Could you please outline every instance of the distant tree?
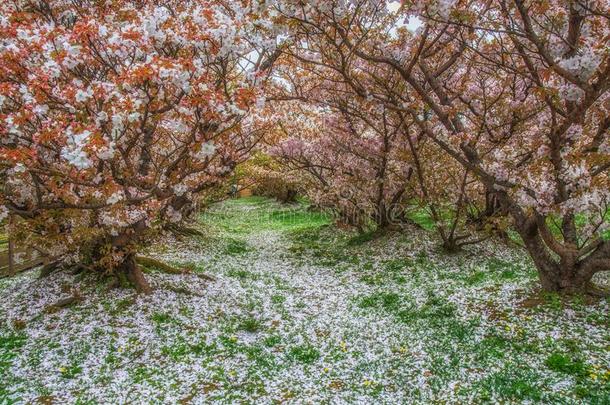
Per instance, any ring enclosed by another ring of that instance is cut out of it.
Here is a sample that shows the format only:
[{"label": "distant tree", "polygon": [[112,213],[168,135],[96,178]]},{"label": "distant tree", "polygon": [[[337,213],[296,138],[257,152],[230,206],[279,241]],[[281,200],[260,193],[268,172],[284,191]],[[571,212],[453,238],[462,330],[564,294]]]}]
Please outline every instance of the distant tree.
[{"label": "distant tree", "polygon": [[[415,204],[427,211],[446,251],[455,251],[468,244],[476,243],[487,236],[475,236],[469,226],[475,211],[486,212],[478,207],[483,200],[483,191],[472,172],[464,168],[430,140],[414,123],[412,118],[402,107],[403,101],[397,95],[410,93],[408,85],[394,69],[359,58],[345,45],[337,31],[324,31],[324,20],[302,20],[281,14],[289,19],[293,34],[290,45],[283,49],[284,56],[274,72],[281,77],[284,91],[271,96],[271,100],[285,101],[290,100],[315,107],[324,120],[313,133],[303,134],[301,128],[309,128],[300,124],[290,126],[290,130],[311,147],[313,141],[321,146],[312,149],[309,163],[305,165],[301,154],[291,168],[312,168],[312,159],[326,162],[329,166],[326,171],[317,170],[314,179],[326,174],[336,180],[329,184],[319,184],[327,190],[319,194],[327,197],[326,205],[341,207],[340,211],[359,218],[371,218],[378,226],[387,227],[391,222],[404,221],[406,211]],[[390,44],[387,51],[393,51],[396,38],[385,28],[395,26],[395,18],[383,12],[369,14],[378,24],[372,36],[381,43]],[[300,13],[305,10],[287,8],[287,12]],[[431,113],[421,110],[422,120]],[[297,119],[289,117],[285,119],[291,125]],[[330,2],[319,9],[330,10]],[[337,8],[337,12],[346,13],[347,9]],[[309,8],[314,16],[316,8]],[[333,120],[341,125],[329,124]]]},{"label": "distant tree", "polygon": [[310,196],[316,205],[335,209],[344,221],[362,228],[370,223],[380,228],[396,225],[403,221],[402,201],[410,194],[408,189],[413,173],[411,166],[402,164],[405,152],[404,132],[395,114],[383,108],[375,112],[368,110],[366,105],[346,100],[337,101],[326,107],[306,107],[302,104],[296,104],[296,110],[287,113],[281,124],[286,136],[271,152],[289,170],[307,172],[311,181]]}]

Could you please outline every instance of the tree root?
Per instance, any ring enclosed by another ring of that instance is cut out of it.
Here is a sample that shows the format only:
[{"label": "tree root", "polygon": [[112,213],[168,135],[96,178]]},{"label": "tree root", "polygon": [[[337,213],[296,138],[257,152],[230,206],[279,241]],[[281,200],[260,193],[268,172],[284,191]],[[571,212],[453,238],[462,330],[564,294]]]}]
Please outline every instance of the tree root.
[{"label": "tree root", "polygon": [[62,309],[70,306],[81,301],[83,299],[78,290],[73,290],[72,296],[65,297],[60,299],[56,302],[52,304],[47,306],[44,311],[47,313],[53,313],[57,312]]},{"label": "tree root", "polygon": [[186,274],[190,273],[188,269],[181,269],[173,267],[163,262],[153,258],[141,256],[136,256],[136,262],[141,265],[148,268],[152,268],[168,274],[175,274],[177,275]]},{"label": "tree root", "polygon": [[172,233],[176,235],[183,236],[203,236],[203,233],[195,228],[183,226],[179,226],[174,224],[166,225],[166,229]]},{"label": "tree root", "polygon": [[152,268],[160,271],[167,274],[178,275],[193,274],[200,278],[210,282],[216,281],[213,277],[200,273],[195,273],[189,269],[185,268],[176,268],[169,265],[163,262],[153,258],[141,256],[136,256],[136,262],[141,265],[147,268]]},{"label": "tree root", "polygon": [[586,294],[596,298],[606,298],[610,297],[610,291],[601,288],[597,286],[592,283],[588,283],[586,287]]},{"label": "tree root", "polygon": [[41,279],[45,278],[49,276],[61,267],[60,262],[61,261],[55,261],[50,263],[46,264],[40,269],[40,273],[38,278]]},{"label": "tree root", "polygon": [[132,264],[128,266],[125,273],[128,281],[135,287],[137,292],[146,295],[152,294],[152,289],[150,285],[144,276],[141,269],[138,265],[134,260]]},{"label": "tree root", "polygon": [[179,294],[192,296],[203,297],[203,295],[192,291],[186,288],[186,287],[170,285],[171,284],[167,284],[162,287],[165,289],[173,292]]},{"label": "tree root", "polygon": [[78,275],[83,273],[86,272],[94,273],[95,271],[92,267],[81,263],[78,263],[70,268],[73,275]]},{"label": "tree root", "polygon": [[557,294],[563,305],[570,304],[575,298],[579,299],[583,298],[586,305],[590,305],[598,303],[599,301],[610,297],[610,291],[599,287],[590,282],[585,284],[583,288],[569,290],[569,289],[550,291],[542,289],[536,291],[526,296],[524,300],[519,303],[519,306],[525,308],[532,308],[549,303],[547,294]]},{"label": "tree root", "polygon": [[195,274],[198,278],[211,282],[215,282],[216,280],[215,278],[206,274],[200,273],[192,273]]}]

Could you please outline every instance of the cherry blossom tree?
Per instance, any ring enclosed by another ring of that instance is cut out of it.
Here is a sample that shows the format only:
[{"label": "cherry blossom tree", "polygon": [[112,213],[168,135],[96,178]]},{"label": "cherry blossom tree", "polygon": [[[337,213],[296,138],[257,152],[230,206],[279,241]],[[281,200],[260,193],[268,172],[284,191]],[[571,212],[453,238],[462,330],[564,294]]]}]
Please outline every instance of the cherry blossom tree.
[{"label": "cherry blossom tree", "polygon": [[[350,207],[370,207],[362,211],[373,211],[379,225],[386,226],[392,217],[402,214],[413,201],[428,211],[444,247],[452,252],[462,246],[480,241],[467,226],[468,216],[477,207],[482,193],[472,173],[455,162],[434,144],[426,141],[427,135],[419,130],[407,113],[394,104],[403,104],[396,95],[409,92],[402,79],[393,69],[352,56],[353,52],[343,45],[340,34],[324,31],[325,20],[316,20],[316,8],[287,7],[279,13],[298,23],[297,28],[293,28],[292,45],[283,49],[287,66],[280,65],[276,70],[288,91],[271,99],[294,100],[328,108],[339,113],[347,123],[342,129],[323,123],[324,131],[310,138],[334,138],[335,148],[325,145],[319,148],[318,159],[337,166],[328,154],[335,156],[339,166],[347,162],[356,167],[365,167],[362,163],[346,160],[345,151],[376,137],[384,152],[380,155],[380,150],[351,151],[353,155],[373,163],[373,167],[368,172],[343,177],[341,188],[360,189],[359,193],[334,192],[334,206],[345,204]],[[376,39],[387,44],[397,40],[391,32],[375,31]],[[379,12],[377,23],[393,27],[392,16]],[[301,19],[308,9],[314,17],[311,21]],[[338,7],[336,11],[341,14],[347,9]],[[323,184],[327,189],[336,190],[336,184],[330,187]],[[391,173],[403,173],[398,178]],[[301,168],[309,166],[300,161]],[[341,140],[336,135],[344,132]],[[343,173],[352,173],[344,168]],[[329,170],[325,173],[336,173]]]},{"label": "cherry blossom tree", "polygon": [[[344,213],[353,210],[385,227],[392,204],[418,198],[430,211],[445,246],[451,248],[478,240],[465,230],[466,218],[480,209],[484,216],[508,215],[537,268],[542,288],[549,291],[599,294],[591,284],[594,274],[610,270],[610,242],[602,237],[609,222],[610,186],[610,6],[606,0],[462,0],[402,1],[395,12],[383,0],[169,1],[121,1],[13,0],[0,5],[0,168],[3,188],[0,215],[15,214],[30,243],[62,262],[71,260],[114,274],[125,274],[142,291],[150,290],[134,262],[135,250],[149,231],[183,219],[192,208],[193,195],[221,187],[280,115],[281,140],[274,151],[285,167],[307,173],[307,187],[315,201]],[[272,118],[264,106],[268,68],[279,57],[282,62],[274,79]],[[420,28],[409,30],[404,22],[416,20]]]},{"label": "cherry blossom tree", "polygon": [[242,165],[238,166],[238,177],[242,184],[240,187],[250,189],[254,195],[273,198],[282,203],[286,204],[297,203],[299,195],[305,195],[306,191],[304,186],[306,179],[297,172],[291,172],[284,170],[284,167],[272,156],[265,150],[257,150],[249,160]]},{"label": "cherry blossom tree", "polygon": [[451,158],[422,132],[415,130],[407,139],[410,150],[410,155],[417,182],[418,201],[422,208],[427,212],[440,239],[444,250],[450,253],[459,251],[465,246],[478,243],[490,237],[492,233],[487,229],[490,225],[489,216],[495,213],[485,213],[482,187],[473,174]]},{"label": "cherry blossom tree", "polygon": [[[368,65],[361,72],[374,80],[379,69],[391,69],[405,84],[380,91],[360,80],[352,87],[364,96],[406,113],[422,132],[449,156],[473,174],[509,215],[537,269],[542,287],[547,291],[599,293],[589,284],[596,273],[610,270],[610,242],[601,237],[608,222],[608,205],[610,197],[608,136],[610,103],[610,70],[608,42],[610,9],[606,1],[439,1],[404,1],[398,12],[390,14],[384,1],[290,3],[280,6],[282,19],[300,27],[294,45],[326,43],[337,53],[343,66]],[[422,23],[416,32],[396,28],[401,20],[415,17]],[[431,113],[430,119],[424,119],[424,110]]]},{"label": "cherry blossom tree", "polygon": [[77,262],[82,266],[110,274],[123,275],[143,293],[151,290],[135,262],[135,253],[149,231],[181,220],[189,212],[194,195],[220,187],[263,135],[264,77],[274,58],[275,38],[258,22],[265,11],[256,1],[120,1],[14,0],[0,4],[0,172],[4,180],[0,212],[20,216],[19,233],[28,239],[23,242],[34,246],[60,263]]},{"label": "cherry blossom tree", "polygon": [[436,137],[437,141],[466,167],[476,171],[481,180],[497,197],[513,219],[514,225],[538,269],[544,290],[597,293],[589,284],[595,272],[610,270],[610,242],[600,237],[608,221],[610,152],[607,148],[610,104],[610,65],[608,47],[608,3],[595,1],[551,2],[500,1],[487,4],[440,2],[435,7],[416,5],[414,10],[434,29],[459,30],[454,47],[464,61],[460,63],[459,82],[438,79],[438,75],[426,75],[426,65],[419,62],[423,74],[439,100],[435,106],[440,120],[446,114],[444,137]]},{"label": "cherry blossom tree", "polygon": [[406,154],[403,130],[397,117],[383,107],[377,111],[364,111],[366,105],[335,99],[334,103],[323,106],[312,106],[301,103],[293,104],[292,108],[281,106],[288,110],[280,124],[287,136],[271,151],[288,170],[308,173],[310,181],[309,194],[315,205],[334,209],[344,222],[363,228],[371,223],[380,228],[405,222],[402,202],[411,194],[409,189],[413,171],[409,165],[402,164]]}]

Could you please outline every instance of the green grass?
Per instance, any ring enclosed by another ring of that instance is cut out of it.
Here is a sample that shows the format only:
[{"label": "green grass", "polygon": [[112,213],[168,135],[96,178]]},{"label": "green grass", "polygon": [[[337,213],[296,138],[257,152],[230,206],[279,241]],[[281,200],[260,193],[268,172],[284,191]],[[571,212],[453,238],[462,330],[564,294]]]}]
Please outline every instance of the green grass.
[{"label": "green grass", "polygon": [[399,272],[412,266],[413,264],[412,260],[408,258],[397,258],[384,261],[384,269],[389,272]]},{"label": "green grass", "polygon": [[281,336],[277,335],[271,335],[267,337],[263,340],[263,345],[269,348],[272,348],[276,346],[281,343],[282,339]]},{"label": "green grass", "polygon": [[[225,201],[222,205],[209,209],[200,216],[200,224],[207,231],[201,242],[212,246],[223,245],[221,253],[228,256],[242,257],[253,250],[246,240],[246,236],[262,232],[276,232],[284,234],[295,240],[293,254],[311,247],[317,248],[316,242],[327,227],[332,223],[332,216],[324,212],[310,210],[304,200],[296,204],[284,205],[263,197],[253,196]],[[231,270],[230,276],[246,279],[247,275]],[[331,253],[324,259],[330,262],[341,260]]]},{"label": "green grass", "polygon": [[394,292],[379,292],[360,298],[359,305],[362,308],[373,308],[380,309],[394,316],[402,322],[408,323],[420,321],[424,321],[436,326],[440,326],[448,319],[454,317],[456,308],[454,304],[451,303],[444,298],[431,293],[425,303],[419,306],[409,297],[400,295]]},{"label": "green grass", "polygon": [[21,333],[9,332],[9,333],[0,335],[0,402],[2,402],[2,398],[6,398],[11,391],[10,383],[12,376],[9,370],[12,365],[13,359],[18,355],[20,350],[27,343],[27,336]]},{"label": "green grass", "polygon": [[159,327],[163,325],[165,325],[176,322],[176,321],[173,315],[169,313],[158,311],[160,312],[155,312],[151,317],[152,322],[157,326]]},{"label": "green grass", "polygon": [[[542,375],[549,372],[576,377],[583,387],[591,387],[591,382],[584,377],[589,370],[579,358],[567,357],[565,347],[556,347],[552,353],[545,352],[544,342],[539,341],[522,329],[515,336],[502,329],[490,329],[476,344],[470,340],[480,322],[475,312],[469,321],[458,316],[458,307],[448,299],[454,288],[495,290],[498,286],[522,280],[535,280],[537,274],[523,261],[511,261],[503,258],[489,257],[479,258],[476,266],[465,266],[463,262],[469,260],[456,256],[460,271],[448,272],[438,263],[438,258],[425,248],[415,248],[417,252],[414,256],[392,257],[376,262],[370,261],[371,248],[385,243],[386,236],[374,231],[359,233],[337,229],[330,225],[330,220],[319,213],[307,211],[303,205],[283,208],[267,200],[254,197],[229,202],[230,206],[241,211],[240,215],[219,217],[222,229],[231,239],[256,232],[270,230],[280,232],[288,237],[293,260],[308,256],[316,264],[336,269],[356,269],[360,273],[359,281],[378,290],[356,298],[356,305],[360,310],[387,317],[398,324],[406,326],[429,339],[427,348],[429,355],[428,368],[439,382],[451,378],[469,364],[492,367],[498,363],[507,364],[506,368],[490,374],[476,383],[471,394],[477,401],[484,402],[494,398],[508,402],[539,401],[543,398],[550,398],[541,385]],[[319,348],[309,343],[282,349],[282,338],[271,331],[262,331],[256,317],[239,320],[233,330],[269,334],[261,340],[263,347],[282,351],[290,361],[301,364],[313,364],[324,357],[340,359],[348,355],[340,349],[322,354]],[[539,370],[518,364],[520,373],[514,373],[508,364],[520,355],[541,356],[544,369]],[[442,290],[428,289],[423,300],[414,300],[410,294],[402,292],[403,287],[416,283],[429,286],[434,285],[434,280],[443,284]],[[428,230],[433,230],[434,225],[426,209],[411,210],[411,218]],[[558,299],[547,297],[543,306],[532,309],[532,313],[548,311],[560,311],[563,307]],[[230,269],[226,275],[246,281],[260,278],[244,269]],[[274,294],[269,298],[274,307],[282,310],[287,294]],[[385,387],[369,382],[365,388],[359,384],[351,389],[381,392]],[[494,315],[506,322],[510,315],[501,308],[493,308]],[[598,398],[603,389],[579,396],[591,399]],[[228,253],[248,254],[248,250]]]},{"label": "green grass", "polygon": [[301,363],[310,364],[316,362],[320,357],[320,353],[317,348],[311,345],[306,344],[304,345],[296,346],[291,348],[289,352],[289,357],[293,360]]},{"label": "green grass", "polygon": [[413,221],[418,225],[424,229],[428,231],[432,231],[435,227],[435,223],[427,209],[422,208],[418,207],[417,208],[411,209],[408,213],[407,217]]},{"label": "green grass", "polygon": [[585,364],[581,359],[577,358],[572,355],[565,353],[555,352],[546,358],[545,364],[549,369],[553,371],[571,375],[576,376],[580,376],[584,375],[586,368]]},{"label": "green grass", "polygon": [[26,344],[27,338],[24,334],[16,333],[10,333],[5,335],[0,335],[0,376],[4,374],[7,370],[11,363],[11,360],[17,355],[20,348]]},{"label": "green grass", "polygon": [[260,278],[257,274],[248,271],[244,269],[237,269],[231,268],[233,269],[229,269],[226,273],[227,276],[235,278],[241,280],[256,280]]},{"label": "green grass", "polygon": [[366,232],[360,233],[354,236],[347,241],[346,245],[349,246],[359,246],[371,241],[375,239],[378,235],[379,234],[374,231],[368,231]]},{"label": "green grass", "polygon": [[351,263],[355,264],[359,262],[359,257],[353,254],[353,247],[358,247],[361,243],[357,242],[353,243],[353,237],[360,241],[358,234],[354,237],[353,233],[339,232],[325,224],[317,224],[315,223],[311,226],[288,231],[287,234],[291,244],[289,251],[296,257],[309,256],[314,258],[320,265],[329,266],[337,266],[343,263]]},{"label": "green grass", "polygon": [[205,338],[201,338],[198,342],[194,337],[191,342],[183,338],[179,338],[172,343],[172,344],[161,347],[161,353],[166,356],[171,360],[177,362],[181,362],[186,360],[191,357],[209,357],[217,353],[218,349],[217,345],[215,343],[207,344]]},{"label": "green grass", "polygon": [[237,239],[228,239],[224,252],[228,255],[239,255],[245,253],[249,250],[247,243],[245,241]]},{"label": "green grass", "polygon": [[514,401],[539,401],[543,398],[540,388],[536,382],[540,377],[534,370],[524,367],[520,367],[515,365],[494,373],[488,377],[484,379],[478,384],[480,400],[487,401],[491,400],[492,396],[499,397],[505,401],[513,402]]},{"label": "green grass", "polygon": [[[332,219],[329,214],[318,211],[310,211],[304,203],[281,206],[269,199],[262,197],[248,197],[229,200],[224,203],[222,210],[210,210],[202,215],[203,223],[233,235],[245,235],[255,231],[292,231],[317,227],[330,224]],[[241,211],[239,215],[228,214],[229,209]]]},{"label": "green grass", "polygon": [[60,372],[62,377],[68,379],[72,379],[76,378],[79,374],[81,374],[83,370],[82,366],[75,362],[66,366],[62,367],[61,366],[59,370]]},{"label": "green grass", "polygon": [[274,304],[281,304],[285,302],[286,301],[286,297],[282,295],[276,294],[274,295],[272,295],[271,300]]},{"label": "green grass", "polygon": [[[610,372],[608,366],[609,318],[603,306],[590,307],[585,301],[566,305],[557,294],[541,295],[541,304],[533,308],[519,306],[535,285],[536,274],[526,257],[500,245],[496,258],[491,250],[474,248],[460,255],[445,256],[418,230],[399,235],[338,229],[322,213],[307,210],[305,203],[285,207],[262,197],[229,200],[200,217],[204,236],[196,236],[184,246],[177,243],[176,249],[189,249],[194,240],[205,246],[200,257],[197,249],[187,256],[189,267],[213,275],[219,283],[202,285],[199,295],[178,294],[160,306],[132,294],[118,300],[102,293],[101,306],[87,308],[97,297],[91,293],[79,308],[31,319],[19,333],[12,323],[0,323],[0,403],[6,402],[11,387],[21,386],[41,397],[59,394],[34,382],[19,382],[8,374],[18,361],[38,368],[52,352],[52,374],[66,384],[82,384],[81,403],[89,403],[92,383],[101,388],[112,385],[115,370],[126,370],[130,389],[151,388],[157,397],[151,401],[168,402],[164,395],[184,389],[197,395],[190,402],[229,403],[306,402],[315,395],[313,402],[490,403],[576,403],[607,404],[610,397]],[[109,317],[111,332],[104,326],[81,336],[81,321],[100,309]],[[78,339],[72,345],[61,338],[66,319],[78,326]],[[138,332],[141,318],[153,329],[150,340]],[[97,355],[104,368],[93,372],[86,361]],[[31,327],[45,332],[44,338],[26,336]],[[555,384],[569,382],[564,390],[556,393]],[[567,307],[574,311],[574,321],[565,318]],[[405,396],[393,402],[395,392]],[[270,393],[268,381],[275,382]],[[187,373],[188,387],[182,378]],[[163,246],[170,254],[173,247]]]},{"label": "green grass", "polygon": [[262,328],[262,322],[257,319],[253,317],[248,317],[244,319],[238,324],[238,329],[241,330],[252,333],[254,333],[258,331]]}]

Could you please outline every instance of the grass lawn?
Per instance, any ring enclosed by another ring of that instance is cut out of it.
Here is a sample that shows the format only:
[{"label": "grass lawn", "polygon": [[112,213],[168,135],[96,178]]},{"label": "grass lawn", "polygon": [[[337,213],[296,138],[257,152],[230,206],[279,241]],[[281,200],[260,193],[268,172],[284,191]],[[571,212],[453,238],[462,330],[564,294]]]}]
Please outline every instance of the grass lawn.
[{"label": "grass lawn", "polygon": [[[536,294],[536,276],[525,252],[493,243],[472,247],[463,253],[447,256],[438,249],[433,233],[411,228],[401,233],[360,235],[335,228],[326,214],[308,211],[303,205],[283,206],[266,199],[254,197],[220,203],[199,217],[198,226],[204,236],[162,240],[150,247],[149,255],[214,276],[214,283],[192,275],[147,274],[156,291],[150,296],[138,296],[129,290],[108,290],[88,276],[56,274],[43,282],[36,279],[35,271],[0,281],[0,403],[256,403],[555,403],[610,404],[610,300],[591,304],[578,299],[565,303],[558,296]],[[48,307],[72,288],[77,285],[85,300],[59,312]],[[610,285],[608,277],[597,280]]]}]

